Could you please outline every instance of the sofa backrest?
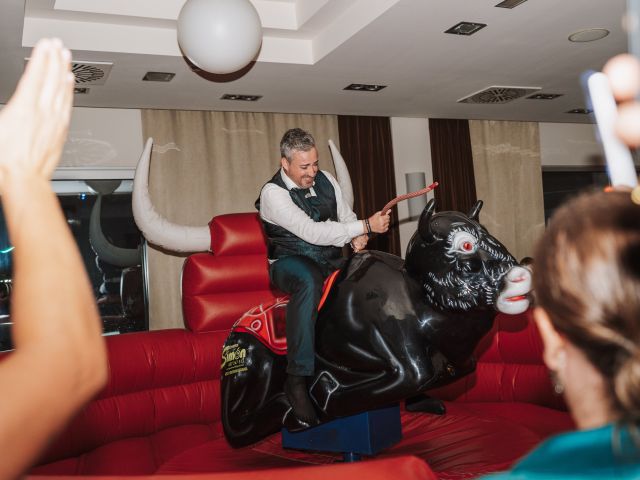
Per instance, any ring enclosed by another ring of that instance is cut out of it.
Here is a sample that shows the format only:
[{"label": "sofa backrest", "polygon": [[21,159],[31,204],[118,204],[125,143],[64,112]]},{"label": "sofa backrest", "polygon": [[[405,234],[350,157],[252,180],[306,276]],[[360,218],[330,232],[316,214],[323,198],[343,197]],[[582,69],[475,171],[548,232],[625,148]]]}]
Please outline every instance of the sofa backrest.
[{"label": "sofa backrest", "polygon": [[257,213],[239,213],[216,216],[210,223],[212,253],[192,254],[185,262],[182,275],[182,296],[183,314],[186,328],[194,332],[228,332],[236,321],[248,310],[262,303],[271,301],[279,295],[271,289],[269,281],[266,242],[260,221]]},{"label": "sofa backrest", "polygon": [[476,349],[477,367],[475,372],[450,385],[432,391],[433,396],[444,399],[472,402],[525,402],[562,410],[566,410],[566,406],[560,396],[554,394],[548,371],[542,360],[543,345],[538,330],[532,317],[532,310],[528,309],[525,313],[518,315],[497,314],[492,330],[483,339]]}]

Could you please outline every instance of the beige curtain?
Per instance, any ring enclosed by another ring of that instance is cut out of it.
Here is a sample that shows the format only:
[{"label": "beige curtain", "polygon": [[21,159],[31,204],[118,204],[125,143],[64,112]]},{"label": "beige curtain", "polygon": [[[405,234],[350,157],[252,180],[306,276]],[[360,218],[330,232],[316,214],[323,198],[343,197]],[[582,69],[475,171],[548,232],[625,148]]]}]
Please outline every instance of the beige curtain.
[{"label": "beige curtain", "polygon": [[517,260],[533,254],[534,245],[544,229],[544,219],[539,131],[537,123],[496,121],[469,121],[477,197],[485,202],[480,215],[481,223],[510,250]]},{"label": "beige curtain", "polygon": [[[143,137],[153,137],[154,141],[149,180],[151,197],[156,209],[170,221],[186,225],[206,225],[213,216],[224,213],[255,211],[254,204],[261,187],[279,168],[279,141],[288,128],[300,127],[312,133],[318,146],[321,168],[334,173],[328,142],[331,138],[339,146],[337,117],[328,115],[281,114],[262,113],[156,110],[142,110]],[[149,307],[150,329],[183,328],[180,292],[180,275],[185,256],[180,256],[151,247],[149,251],[150,303]]]}]

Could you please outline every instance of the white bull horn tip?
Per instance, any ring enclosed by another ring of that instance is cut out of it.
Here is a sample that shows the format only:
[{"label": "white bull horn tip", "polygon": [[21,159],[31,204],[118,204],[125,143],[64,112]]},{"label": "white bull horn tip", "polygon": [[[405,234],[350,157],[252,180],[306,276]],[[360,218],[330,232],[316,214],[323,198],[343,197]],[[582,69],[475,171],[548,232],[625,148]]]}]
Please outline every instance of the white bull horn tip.
[{"label": "white bull horn tip", "polygon": [[342,196],[345,202],[351,208],[353,208],[354,201],[354,197],[352,184],[348,169],[344,160],[339,150],[336,146],[332,139],[328,140],[329,145],[333,159],[338,183],[342,192]]},{"label": "white bull horn tip", "polygon": [[148,138],[136,169],[133,185],[132,202],[133,213],[136,224],[147,240],[152,244],[174,252],[200,252],[209,251],[211,239],[208,225],[202,226],[186,226],[170,222],[159,214],[152,204],[148,188],[148,182],[149,168],[153,138]]}]

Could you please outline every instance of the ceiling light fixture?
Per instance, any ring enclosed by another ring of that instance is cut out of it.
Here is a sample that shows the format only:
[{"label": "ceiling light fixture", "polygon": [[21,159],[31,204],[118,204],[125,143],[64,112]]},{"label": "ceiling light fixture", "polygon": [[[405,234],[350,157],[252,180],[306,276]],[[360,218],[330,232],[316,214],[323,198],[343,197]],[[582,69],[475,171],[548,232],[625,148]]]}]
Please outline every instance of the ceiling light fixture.
[{"label": "ceiling light fixture", "polygon": [[88,94],[90,91],[91,90],[87,87],[74,87],[74,94]]},{"label": "ceiling light fixture", "polygon": [[166,72],[147,72],[144,76],[142,80],[144,81],[163,82],[167,82],[171,81],[174,77],[176,73]]},{"label": "ceiling light fixture", "polygon": [[578,114],[587,115],[592,113],[593,111],[589,109],[583,108],[575,108],[564,113],[574,114]]},{"label": "ceiling light fixture", "polygon": [[561,96],[563,96],[563,94],[546,93],[536,93],[536,94],[526,97],[527,99],[538,100],[552,100]]},{"label": "ceiling light fixture", "polygon": [[206,71],[215,74],[225,74],[238,71],[255,59],[262,43],[263,33],[259,14],[251,1],[247,0],[187,0],[182,7],[177,20],[177,37],[180,48],[191,62]]},{"label": "ceiling light fixture", "polygon": [[574,32],[568,36],[568,40],[572,42],[578,43],[582,43],[595,41],[604,38],[610,34],[609,30],[602,28],[591,28]]},{"label": "ceiling light fixture", "polygon": [[483,28],[487,26],[487,24],[470,22],[460,22],[444,32],[445,33],[468,36],[473,34],[477,32]]},{"label": "ceiling light fixture", "polygon": [[360,91],[369,92],[377,92],[387,87],[385,85],[367,84],[351,84],[346,87],[342,90]]},{"label": "ceiling light fixture", "polygon": [[527,0],[505,0],[494,6],[496,7],[512,9],[520,5],[526,1]]},{"label": "ceiling light fixture", "polygon": [[219,99],[223,100],[246,101],[256,101],[263,97],[260,95],[256,95],[234,94],[225,94]]},{"label": "ceiling light fixture", "polygon": [[479,104],[504,104],[520,98],[534,93],[540,89],[540,87],[501,86],[491,86],[473,93],[457,100],[458,103]]}]

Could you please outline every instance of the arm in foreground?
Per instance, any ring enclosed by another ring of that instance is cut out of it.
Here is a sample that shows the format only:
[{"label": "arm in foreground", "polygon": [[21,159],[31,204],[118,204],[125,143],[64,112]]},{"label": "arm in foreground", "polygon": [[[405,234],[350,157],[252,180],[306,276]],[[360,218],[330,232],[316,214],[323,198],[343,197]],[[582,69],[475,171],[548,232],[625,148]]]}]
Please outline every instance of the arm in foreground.
[{"label": "arm in foreground", "polygon": [[71,112],[73,77],[69,70],[70,55],[57,40],[39,41],[13,98],[0,113],[0,141],[4,150],[0,163],[0,192],[11,243],[15,245],[12,302],[13,337],[16,351],[0,364],[0,383],[7,387],[0,404],[0,451],[4,451],[4,460],[0,465],[0,478],[14,478],[27,470],[51,439],[66,423],[107,381],[106,355],[99,319],[92,292],[80,255],[55,195],[51,189],[49,179],[59,160],[65,140]]}]

